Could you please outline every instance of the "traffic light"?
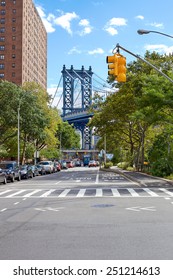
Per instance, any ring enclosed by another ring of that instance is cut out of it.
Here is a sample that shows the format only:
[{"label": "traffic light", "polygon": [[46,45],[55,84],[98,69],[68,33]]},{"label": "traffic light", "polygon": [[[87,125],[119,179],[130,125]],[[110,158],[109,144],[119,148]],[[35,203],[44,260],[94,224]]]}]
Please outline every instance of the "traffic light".
[{"label": "traffic light", "polygon": [[126,58],[123,56],[119,54],[118,61],[118,65],[117,70],[118,74],[117,72],[117,78],[116,78],[118,82],[126,82]]},{"label": "traffic light", "polygon": [[106,61],[108,64],[108,74],[109,76],[112,75],[116,77],[118,73],[118,58],[117,54],[112,55],[114,56],[107,56]]}]

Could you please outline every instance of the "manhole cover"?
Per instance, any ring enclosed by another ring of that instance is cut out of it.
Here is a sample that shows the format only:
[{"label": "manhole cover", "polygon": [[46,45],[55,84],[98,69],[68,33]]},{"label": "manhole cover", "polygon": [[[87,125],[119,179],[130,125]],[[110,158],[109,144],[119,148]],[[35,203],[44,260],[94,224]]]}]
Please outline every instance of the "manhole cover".
[{"label": "manhole cover", "polygon": [[95,204],[97,205],[92,205],[92,207],[101,208],[113,207],[115,205],[111,204]]}]

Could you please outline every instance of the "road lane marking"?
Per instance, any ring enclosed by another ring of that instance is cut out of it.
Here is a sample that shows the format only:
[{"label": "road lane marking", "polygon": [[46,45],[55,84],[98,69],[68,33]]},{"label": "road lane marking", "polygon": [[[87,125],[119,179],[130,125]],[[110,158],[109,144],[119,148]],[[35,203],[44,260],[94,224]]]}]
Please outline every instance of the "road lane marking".
[{"label": "road lane marking", "polygon": [[80,191],[78,193],[76,197],[83,197],[86,191],[86,189],[80,189]]},{"label": "road lane marking", "polygon": [[6,198],[10,198],[22,193],[23,192],[27,191],[26,190],[26,189],[22,190],[21,190],[10,195],[6,196]]},{"label": "road lane marking", "polygon": [[155,197],[159,197],[159,195],[147,188],[143,188],[143,190],[147,192],[150,196]]},{"label": "road lane marking", "polygon": [[163,188],[159,188],[159,190],[160,190],[171,196],[173,196],[173,193]]},{"label": "road lane marking", "polygon": [[54,208],[50,207],[46,207],[44,208],[34,208],[35,210],[43,212],[48,211],[58,212],[63,209],[65,208],[63,207]]},{"label": "road lane marking", "polygon": [[114,197],[120,197],[120,194],[117,189],[111,189],[112,193]]},{"label": "road lane marking", "polygon": [[69,193],[71,189],[66,189],[57,197],[64,197]]},{"label": "road lane marking", "polygon": [[133,197],[139,197],[139,194],[133,189],[127,188],[127,189]]},{"label": "road lane marking", "polygon": [[41,195],[40,197],[46,197],[52,193],[52,192],[56,191],[56,189],[52,189],[48,191]]},{"label": "road lane marking", "polygon": [[34,191],[33,191],[23,196],[24,197],[26,198],[29,197],[38,192],[42,190],[39,189]]},{"label": "road lane marking", "polygon": [[1,191],[0,196],[4,194],[12,191],[13,190],[7,190],[2,192]]},{"label": "road lane marking", "polygon": [[15,202],[14,205],[16,205],[20,203],[21,202]]},{"label": "road lane marking", "polygon": [[56,185],[58,184],[63,181],[59,181],[54,184]]},{"label": "road lane marking", "polygon": [[7,208],[5,208],[0,211],[3,212],[7,210]]},{"label": "road lane marking", "polygon": [[130,207],[125,209],[127,210],[139,212],[142,211],[156,211],[155,207],[153,206],[145,207],[137,206],[135,207]]},{"label": "road lane marking", "polygon": [[98,197],[102,197],[103,195],[103,190],[101,189],[96,189],[96,195],[94,196]]},{"label": "road lane marking", "polygon": [[96,184],[100,183],[99,182],[99,172],[98,170],[96,177],[95,185]]}]

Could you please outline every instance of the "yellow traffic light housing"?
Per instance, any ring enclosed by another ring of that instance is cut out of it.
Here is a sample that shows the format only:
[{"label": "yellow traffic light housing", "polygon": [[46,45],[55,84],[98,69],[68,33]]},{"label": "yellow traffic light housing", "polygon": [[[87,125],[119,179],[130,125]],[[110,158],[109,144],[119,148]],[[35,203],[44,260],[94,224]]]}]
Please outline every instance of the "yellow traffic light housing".
[{"label": "yellow traffic light housing", "polygon": [[118,53],[116,53],[112,56],[107,56],[106,61],[108,64],[108,74],[109,76],[113,75],[116,81],[117,80],[119,82],[126,82],[126,58]]},{"label": "yellow traffic light housing", "polygon": [[114,56],[107,56],[106,61],[108,64],[108,74],[109,76],[112,75],[116,77],[118,73],[118,59],[117,54],[112,55]]},{"label": "yellow traffic light housing", "polygon": [[120,82],[126,82],[126,58],[124,57],[125,56],[119,55],[118,62],[118,68],[117,81]]}]

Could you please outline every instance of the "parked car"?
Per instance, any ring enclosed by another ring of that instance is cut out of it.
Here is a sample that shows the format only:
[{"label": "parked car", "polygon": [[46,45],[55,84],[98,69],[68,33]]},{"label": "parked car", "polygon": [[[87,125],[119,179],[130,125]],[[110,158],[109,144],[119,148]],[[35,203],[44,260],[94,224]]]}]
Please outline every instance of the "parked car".
[{"label": "parked car", "polygon": [[58,162],[54,162],[55,172],[60,171],[61,171],[61,164]]},{"label": "parked car", "polygon": [[17,164],[17,162],[13,161],[3,161],[1,162],[0,163],[0,168],[6,173],[7,177],[7,181],[10,180],[8,181],[14,182],[16,180],[20,181],[21,179],[21,174],[20,169]]},{"label": "parked car", "polygon": [[46,173],[49,173],[50,174],[54,172],[54,165],[52,161],[41,161],[37,164],[40,164],[44,166]]},{"label": "parked car", "polygon": [[90,160],[88,164],[88,167],[96,167],[97,165],[95,160]]},{"label": "parked car", "polygon": [[37,169],[36,165],[28,165],[28,168],[32,171],[33,177],[40,175],[39,174],[38,170]]},{"label": "parked car", "polygon": [[66,161],[67,167],[69,168],[73,168],[74,166],[73,161]]},{"label": "parked car", "polygon": [[80,160],[76,160],[75,162],[75,166],[78,167],[82,166],[81,165],[81,161]]},{"label": "parked car", "polygon": [[6,184],[7,182],[7,176],[5,172],[1,169],[0,170],[0,183]]},{"label": "parked car", "polygon": [[62,170],[63,169],[67,169],[67,167],[68,169],[67,164],[65,160],[61,160],[60,162]]},{"label": "parked car", "polygon": [[46,171],[44,165],[38,164],[36,165],[39,175],[45,175],[46,173]]},{"label": "parked car", "polygon": [[33,178],[33,173],[31,167],[30,169],[28,165],[23,165],[20,167],[21,173],[21,178],[24,179]]}]

